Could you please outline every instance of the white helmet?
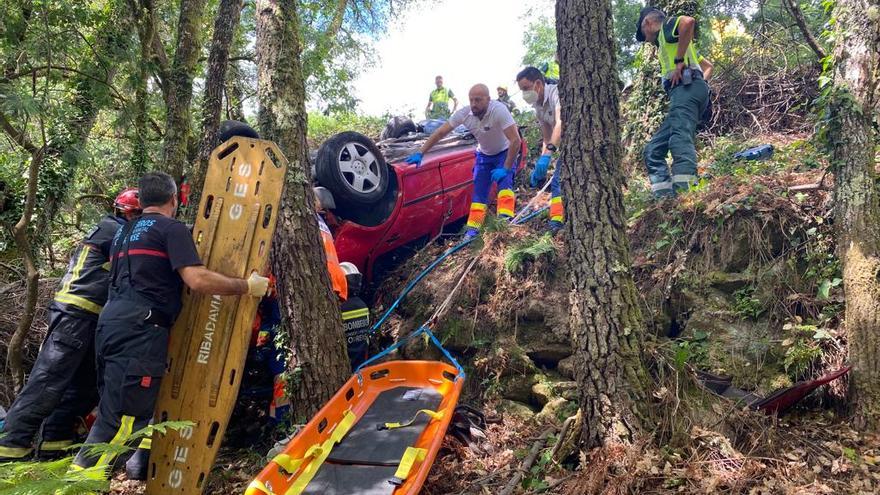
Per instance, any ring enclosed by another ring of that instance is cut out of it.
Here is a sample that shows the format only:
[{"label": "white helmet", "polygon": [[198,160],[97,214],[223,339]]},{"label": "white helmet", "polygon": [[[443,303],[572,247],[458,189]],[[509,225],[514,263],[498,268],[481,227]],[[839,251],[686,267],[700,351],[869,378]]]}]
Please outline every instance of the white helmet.
[{"label": "white helmet", "polygon": [[356,274],[361,275],[358,269],[353,263],[347,262],[343,262],[339,264],[339,265],[345,275],[349,275]]}]

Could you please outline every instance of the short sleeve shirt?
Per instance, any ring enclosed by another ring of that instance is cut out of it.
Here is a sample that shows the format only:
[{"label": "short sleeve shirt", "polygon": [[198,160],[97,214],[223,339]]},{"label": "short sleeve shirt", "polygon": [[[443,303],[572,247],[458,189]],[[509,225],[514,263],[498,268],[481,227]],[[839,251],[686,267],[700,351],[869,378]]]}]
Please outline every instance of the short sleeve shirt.
[{"label": "short sleeve shirt", "polygon": [[498,154],[508,149],[510,143],[503,131],[515,124],[511,113],[504,104],[495,100],[490,100],[485,116],[481,119],[472,114],[469,104],[458,110],[449,118],[448,123],[454,128],[463,124],[477,139],[480,152],[487,155],[493,155]]},{"label": "short sleeve shirt", "polygon": [[167,318],[169,322],[176,318],[182,306],[181,297],[183,282],[177,270],[184,267],[202,265],[190,232],[186,225],[174,219],[158,214],[148,213],[135,220],[126,228],[120,229],[115,237],[111,252],[112,265],[110,297],[111,301],[126,287],[130,287],[153,305],[153,310],[157,311]]},{"label": "short sleeve shirt", "polygon": [[539,123],[545,125],[552,127],[556,126],[556,110],[559,104],[558,86],[554,84],[546,84],[544,87],[544,100],[536,102],[533,106]]}]

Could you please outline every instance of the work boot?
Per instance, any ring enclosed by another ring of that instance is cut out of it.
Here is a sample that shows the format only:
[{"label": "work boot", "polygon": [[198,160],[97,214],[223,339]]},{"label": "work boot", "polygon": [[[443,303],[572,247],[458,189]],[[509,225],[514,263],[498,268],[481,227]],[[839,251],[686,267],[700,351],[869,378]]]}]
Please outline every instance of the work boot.
[{"label": "work boot", "polygon": [[563,226],[563,223],[559,221],[555,220],[551,220],[550,222],[549,220],[548,231],[550,232],[551,236],[555,236],[558,232],[562,230]]},{"label": "work boot", "polygon": [[56,460],[71,455],[70,450],[74,443],[74,440],[59,440],[55,441],[43,441],[39,446],[36,453],[36,459],[40,461],[47,461]]},{"label": "work boot", "polygon": [[466,232],[464,236],[463,241],[467,241],[472,239],[475,237],[479,234],[479,230],[475,228],[469,228]]},{"label": "work boot", "polygon": [[0,463],[19,462],[30,460],[32,456],[33,450],[32,448],[9,447],[5,446],[0,446]]},{"label": "work boot", "polygon": [[128,480],[146,481],[148,472],[149,456],[150,450],[142,448],[138,448],[132,456],[128,460],[125,465],[126,469],[126,476]]}]

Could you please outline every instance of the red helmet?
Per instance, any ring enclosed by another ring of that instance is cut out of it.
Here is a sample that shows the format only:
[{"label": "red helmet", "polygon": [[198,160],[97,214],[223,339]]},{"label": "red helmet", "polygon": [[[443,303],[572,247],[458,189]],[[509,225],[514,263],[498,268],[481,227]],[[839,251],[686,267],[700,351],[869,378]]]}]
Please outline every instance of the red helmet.
[{"label": "red helmet", "polygon": [[120,210],[124,213],[138,213],[141,209],[138,197],[138,188],[128,188],[119,193],[119,194],[116,198],[113,205],[115,209]]}]

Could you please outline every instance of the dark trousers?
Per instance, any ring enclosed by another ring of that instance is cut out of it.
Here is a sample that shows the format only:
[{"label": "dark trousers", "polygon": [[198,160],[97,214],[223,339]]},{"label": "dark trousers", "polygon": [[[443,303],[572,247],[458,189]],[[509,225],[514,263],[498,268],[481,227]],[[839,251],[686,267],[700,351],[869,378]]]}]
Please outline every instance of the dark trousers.
[{"label": "dark trousers", "polygon": [[100,316],[96,333],[96,358],[100,399],[97,418],[83,447],[74,461],[75,466],[83,468],[95,466],[105,466],[109,469],[114,460],[113,454],[97,454],[89,452],[87,446],[96,443],[127,444],[132,433],[145,427],[152,418],[162,377],[166,369],[169,328],[146,322],[150,310],[141,304],[126,300],[109,302]]},{"label": "dark trousers", "polygon": [[89,413],[98,403],[94,354],[94,336],[97,323],[94,319],[72,315],[55,308],[50,308],[48,333],[25,385],[8,412],[0,444],[0,456],[15,458],[30,454],[34,439],[42,426],[42,448],[47,451],[63,450],[75,441],[76,419]]},{"label": "dark trousers", "polygon": [[[668,91],[670,99],[668,114],[645,148],[645,163],[651,187],[655,197],[670,197],[687,190],[697,179],[697,159],[694,140],[699,122],[708,102],[709,90],[707,83],[701,79],[696,79],[689,85],[679,84]],[[671,153],[673,159],[671,174],[665,158]]]}]

